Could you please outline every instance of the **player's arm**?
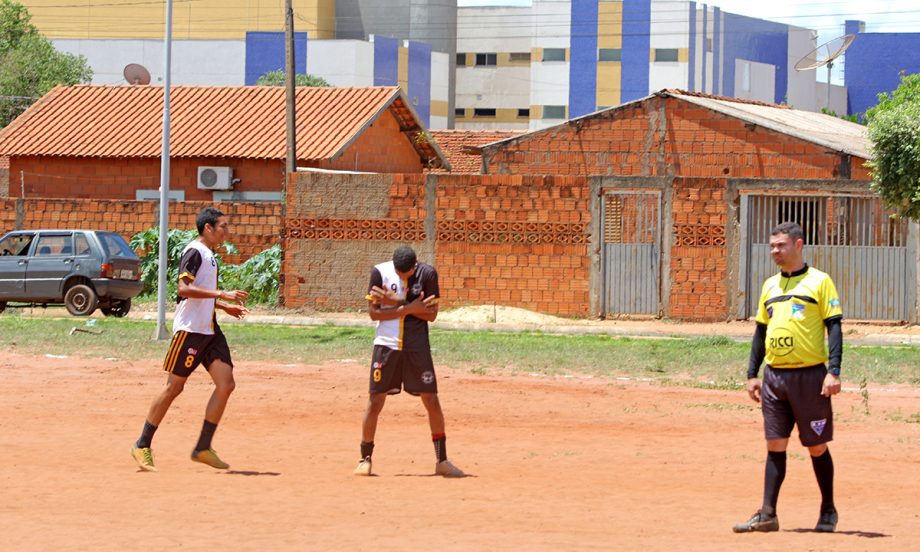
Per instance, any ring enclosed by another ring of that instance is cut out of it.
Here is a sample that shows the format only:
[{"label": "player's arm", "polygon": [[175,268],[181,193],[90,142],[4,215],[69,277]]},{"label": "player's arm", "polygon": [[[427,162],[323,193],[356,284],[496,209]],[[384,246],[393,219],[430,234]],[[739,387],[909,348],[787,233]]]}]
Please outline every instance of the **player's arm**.
[{"label": "player's arm", "polygon": [[754,334],[752,338],[751,350],[749,358],[749,362],[746,387],[750,397],[756,402],[760,402],[760,393],[761,383],[758,374],[766,353],[765,342],[766,344],[767,325],[757,322]]},{"label": "player's arm", "polygon": [[825,324],[828,334],[828,340],[829,358],[827,372],[822,389],[822,395],[829,396],[839,393],[841,386],[840,374],[842,361],[842,343],[843,339],[842,328],[842,317],[836,316],[825,320]]},{"label": "player's arm", "polygon": [[439,283],[437,271],[432,267],[425,265],[424,268],[425,272],[420,276],[423,291],[422,295],[425,308],[422,312],[413,315],[418,318],[427,322],[434,322],[438,314],[438,306],[440,295]]},{"label": "player's arm", "polygon": [[396,319],[411,315],[423,319],[428,319],[423,317],[428,315],[429,310],[437,308],[437,297],[428,298],[427,303],[423,292],[420,296],[413,301],[409,303],[396,306],[385,306],[375,302],[369,301],[368,306],[368,312],[371,319],[375,321],[383,321]]},{"label": "player's arm", "polygon": [[[188,249],[180,261],[178,284],[178,296],[186,298],[215,299],[240,303],[245,302],[249,296],[248,292],[240,290],[226,291],[205,288],[195,285],[195,279],[202,262],[201,253],[195,249]],[[221,308],[218,303],[217,308]]]}]

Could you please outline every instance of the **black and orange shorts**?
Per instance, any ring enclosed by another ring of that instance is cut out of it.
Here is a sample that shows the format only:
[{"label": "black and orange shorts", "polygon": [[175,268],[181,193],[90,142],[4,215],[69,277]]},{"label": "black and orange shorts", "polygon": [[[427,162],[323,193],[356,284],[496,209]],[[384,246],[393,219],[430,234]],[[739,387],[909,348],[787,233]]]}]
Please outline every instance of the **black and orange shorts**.
[{"label": "black and orange shorts", "polygon": [[222,332],[218,326],[213,335],[194,333],[183,331],[178,331],[174,334],[163,366],[163,370],[182,377],[187,377],[202,363],[207,370],[215,360],[221,360],[232,367],[233,365],[228,344]]},{"label": "black and orange shorts", "polygon": [[411,351],[403,350],[396,350],[380,345],[375,345],[372,359],[369,394],[398,394],[403,389],[414,396],[423,393],[438,393],[437,382],[430,350]]}]

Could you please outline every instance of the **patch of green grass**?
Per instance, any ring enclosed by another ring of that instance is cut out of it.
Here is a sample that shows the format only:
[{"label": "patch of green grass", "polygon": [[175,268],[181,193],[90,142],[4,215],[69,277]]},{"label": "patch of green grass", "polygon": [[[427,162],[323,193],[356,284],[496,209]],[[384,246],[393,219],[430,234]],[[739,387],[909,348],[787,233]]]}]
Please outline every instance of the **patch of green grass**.
[{"label": "patch of green grass", "polygon": [[[562,335],[527,332],[520,333],[442,330],[433,325],[430,336],[436,365],[463,369],[475,374],[508,374],[535,373],[549,375],[578,374],[648,380],[664,385],[684,385],[704,388],[740,390],[744,383],[750,345],[719,336],[686,339],[642,339],[592,334]],[[34,318],[5,312],[0,318],[0,330],[6,350],[33,355],[49,354],[104,358],[145,359],[158,363],[166,352],[169,342],[152,340],[155,322],[112,318],[96,319],[92,330],[102,330],[101,336],[83,333],[70,334],[71,328],[85,325],[87,318]],[[373,326],[343,327],[330,325],[302,326],[228,323],[222,326],[236,360],[313,363],[317,364],[347,358],[370,361],[374,332]],[[843,384],[879,384],[920,382],[920,348],[888,347],[844,347]],[[868,394],[866,390],[864,407],[868,408]]]}]

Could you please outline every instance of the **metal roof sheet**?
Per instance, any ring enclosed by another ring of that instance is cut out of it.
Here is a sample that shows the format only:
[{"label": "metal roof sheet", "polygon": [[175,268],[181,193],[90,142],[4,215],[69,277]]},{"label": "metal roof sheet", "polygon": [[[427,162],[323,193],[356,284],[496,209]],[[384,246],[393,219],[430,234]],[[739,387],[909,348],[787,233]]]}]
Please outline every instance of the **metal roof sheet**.
[{"label": "metal roof sheet", "polygon": [[779,105],[744,99],[739,99],[671,89],[664,89],[651,95],[600,111],[595,112],[548,127],[518,136],[504,138],[482,146],[483,149],[493,150],[508,144],[526,140],[540,133],[549,132],[564,126],[643,103],[654,97],[671,97],[692,103],[723,114],[844,153],[866,159],[871,159],[871,143],[865,126],[825,114],[794,109],[784,105]]},{"label": "metal roof sheet", "polygon": [[671,96],[757,125],[838,151],[864,159],[871,159],[871,143],[865,126],[825,114],[793,109],[786,106],[776,106],[734,101],[696,95],[686,95],[675,92],[668,92]]}]

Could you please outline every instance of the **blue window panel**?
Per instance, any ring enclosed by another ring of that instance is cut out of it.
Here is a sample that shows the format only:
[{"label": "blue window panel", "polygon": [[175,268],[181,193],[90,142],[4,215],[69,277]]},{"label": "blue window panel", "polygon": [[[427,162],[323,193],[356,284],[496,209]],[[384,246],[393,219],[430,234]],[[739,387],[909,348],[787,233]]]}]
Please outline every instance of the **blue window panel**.
[{"label": "blue window panel", "polygon": [[597,59],[598,37],[598,0],[574,0],[571,6],[571,33],[569,75],[569,118],[575,118],[595,111],[597,98]]},{"label": "blue window panel", "polygon": [[741,59],[774,65],[776,69],[774,103],[780,103],[784,100],[787,90],[789,64],[788,55],[788,27],[783,24],[723,12],[722,18],[724,33],[723,67],[724,71],[722,94],[734,97],[735,60]]},{"label": "blue window panel", "polygon": [[[878,103],[877,96],[881,93],[889,93],[895,90],[901,82],[900,74],[903,70],[908,74],[920,73],[920,33],[860,33],[845,53],[845,66],[844,81],[848,91],[848,114],[863,113]],[[827,70],[821,67],[822,72]]]},{"label": "blue window panel", "polygon": [[430,126],[431,99],[430,95],[431,87],[431,60],[432,48],[429,44],[411,41],[408,47],[408,87],[409,101],[426,128]]},{"label": "blue window panel", "polygon": [[[259,77],[271,71],[284,70],[285,66],[285,32],[246,32],[245,72],[245,85],[255,85]],[[308,37],[306,32],[297,32],[294,37],[294,49],[295,73],[303,74],[307,72],[306,66]]]},{"label": "blue window panel", "polygon": [[722,43],[721,36],[721,11],[719,7],[714,7],[713,14],[713,85],[712,89],[714,94],[721,94],[723,89],[721,77],[721,47]]},{"label": "blue window panel", "polygon": [[650,0],[623,0],[622,43],[623,56],[621,68],[621,102],[627,102],[647,96],[649,92],[649,75],[651,4]]},{"label": "blue window panel", "polygon": [[375,35],[374,38],[374,86],[398,86],[398,63],[399,41],[396,39]]},{"label": "blue window panel", "polygon": [[696,55],[696,24],[697,6],[696,2],[689,2],[689,58],[688,91],[695,91]]}]

